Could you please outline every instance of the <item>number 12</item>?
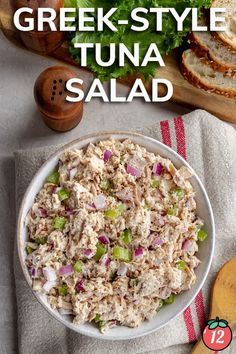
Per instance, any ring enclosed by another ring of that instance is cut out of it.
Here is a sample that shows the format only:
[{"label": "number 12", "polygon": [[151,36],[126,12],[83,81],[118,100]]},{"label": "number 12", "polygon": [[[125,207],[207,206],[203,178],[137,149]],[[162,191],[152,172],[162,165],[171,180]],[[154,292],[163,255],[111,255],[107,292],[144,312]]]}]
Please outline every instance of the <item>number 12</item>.
[{"label": "number 12", "polygon": [[[213,332],[212,330],[212,335],[211,342],[212,344],[216,343],[220,344],[224,344],[224,340],[221,339],[223,338],[225,333],[224,332],[223,330],[214,330]],[[218,335],[218,338],[216,338],[216,335]]]}]

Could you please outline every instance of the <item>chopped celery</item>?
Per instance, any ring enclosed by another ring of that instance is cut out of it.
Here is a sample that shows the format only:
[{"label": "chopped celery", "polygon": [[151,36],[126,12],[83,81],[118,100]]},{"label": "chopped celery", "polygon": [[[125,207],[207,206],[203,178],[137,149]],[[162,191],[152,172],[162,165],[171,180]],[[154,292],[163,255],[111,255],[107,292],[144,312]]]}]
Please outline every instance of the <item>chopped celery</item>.
[{"label": "chopped celery", "polygon": [[110,209],[109,209],[105,211],[104,214],[107,219],[115,220],[119,215],[116,210]]},{"label": "chopped celery", "polygon": [[100,320],[100,314],[96,314],[95,318],[94,319],[95,323],[98,323]]},{"label": "chopped celery", "polygon": [[127,245],[131,243],[132,241],[132,234],[130,230],[129,229],[125,229],[122,233],[121,231],[120,237],[121,241]]},{"label": "chopped celery", "polygon": [[109,190],[111,187],[109,180],[102,180],[100,183],[100,188],[104,190]]},{"label": "chopped celery", "polygon": [[160,310],[163,306],[164,305],[164,301],[162,300],[160,300],[158,307],[156,310],[156,312],[159,312]]},{"label": "chopped celery", "polygon": [[145,200],[144,207],[145,209],[150,210],[151,208],[151,204],[146,201]]},{"label": "chopped celery", "polygon": [[124,211],[126,208],[124,204],[119,204],[121,205],[118,205],[116,209],[109,209],[104,212],[105,217],[108,219],[114,220],[118,218]]},{"label": "chopped celery", "polygon": [[70,192],[67,191],[63,189],[62,189],[57,192],[60,202],[61,201],[68,199],[70,196]]},{"label": "chopped celery", "polygon": [[101,328],[104,327],[106,325],[106,321],[99,319],[101,318],[100,314],[96,314],[95,319],[94,317],[94,321],[97,325],[99,329],[103,329]]},{"label": "chopped celery", "polygon": [[30,254],[35,250],[30,247],[31,246],[26,246],[26,252],[28,256]]},{"label": "chopped celery", "polygon": [[59,181],[60,175],[58,171],[53,171],[47,178],[47,182],[52,183],[58,185],[59,183]]},{"label": "chopped celery", "polygon": [[173,208],[169,208],[167,212],[167,214],[173,216],[177,216],[178,214],[178,208],[176,207],[171,207]]},{"label": "chopped celery", "polygon": [[46,244],[47,240],[47,236],[42,236],[38,238],[34,241],[39,245],[43,245]]},{"label": "chopped celery", "polygon": [[126,210],[126,206],[123,204],[119,204],[116,209],[117,213],[120,215]]},{"label": "chopped celery", "polygon": [[175,300],[175,297],[172,293],[168,298],[164,300],[164,303],[168,305],[172,304]]},{"label": "chopped celery", "polygon": [[98,321],[100,322],[97,322],[98,327],[100,330],[106,325],[106,321],[102,320]]},{"label": "chopped celery", "polygon": [[82,261],[77,261],[73,267],[74,271],[78,273],[80,273],[83,269],[84,264],[83,263]]},{"label": "chopped celery", "polygon": [[185,193],[184,190],[178,187],[177,188],[173,190],[173,195],[174,195],[179,198],[183,198]]},{"label": "chopped celery", "polygon": [[62,231],[64,228],[66,224],[67,220],[65,217],[62,217],[58,216],[54,218],[53,225],[54,229]]},{"label": "chopped celery", "polygon": [[181,270],[185,270],[186,266],[186,262],[182,260],[180,260],[177,264],[178,269]]},{"label": "chopped celery", "polygon": [[151,181],[151,187],[154,188],[159,188],[160,186],[160,180],[155,179]]},{"label": "chopped celery", "polygon": [[99,242],[98,242],[96,246],[97,248],[96,253],[94,257],[98,262],[105,253],[106,255],[107,250],[106,247]]},{"label": "chopped celery", "polygon": [[115,246],[113,249],[113,254],[114,258],[118,259],[119,260],[126,261],[130,261],[131,259],[131,253],[129,249],[126,249],[119,246]]},{"label": "chopped celery", "polygon": [[68,288],[66,284],[62,284],[62,286],[58,287],[58,292],[60,296],[66,296],[68,293]]},{"label": "chopped celery", "polygon": [[138,279],[137,278],[134,278],[130,279],[130,286],[133,287],[137,286],[138,284]]},{"label": "chopped celery", "polygon": [[124,154],[122,155],[121,155],[120,159],[120,163],[123,164],[125,163],[125,154]]},{"label": "chopped celery", "polygon": [[198,240],[202,242],[208,237],[206,236],[208,236],[206,231],[202,229],[200,229],[197,234]]}]

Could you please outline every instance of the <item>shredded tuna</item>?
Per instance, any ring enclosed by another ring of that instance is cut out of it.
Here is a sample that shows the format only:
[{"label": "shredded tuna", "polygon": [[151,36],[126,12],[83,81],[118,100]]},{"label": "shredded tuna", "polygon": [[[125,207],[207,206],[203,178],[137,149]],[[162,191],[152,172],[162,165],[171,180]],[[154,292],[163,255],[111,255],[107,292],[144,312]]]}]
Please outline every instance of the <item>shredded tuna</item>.
[{"label": "shredded tuna", "polygon": [[[200,262],[196,255],[198,249],[197,232],[204,222],[197,217],[195,194],[189,179],[193,173],[185,167],[178,169],[167,159],[149,152],[144,148],[127,140],[120,142],[113,139],[89,145],[86,150],[66,150],[60,158],[58,166],[59,177],[59,185],[46,182],[36,197],[35,201],[26,218],[28,255],[24,258],[32,278],[33,290],[46,295],[49,304],[55,309],[68,311],[74,315],[74,323],[79,324],[93,321],[98,324],[102,333],[118,324],[131,327],[137,327],[145,320],[152,318],[166,299],[192,287],[196,279],[195,270]],[[49,267],[57,279],[49,284],[42,270]],[[140,172],[135,175],[127,173],[127,164],[131,164]],[[72,273],[60,275],[59,268],[68,266],[73,269]],[[115,248],[124,251],[127,259],[115,255]],[[110,159],[104,163],[104,151],[111,151]],[[98,207],[98,196],[103,196],[103,208]],[[158,165],[162,167],[157,175],[153,171],[153,167]],[[107,242],[101,242],[101,235],[106,235]],[[143,253],[138,257],[134,256],[140,248]],[[191,247],[182,247],[187,239]],[[38,271],[32,274],[32,268]]]}]

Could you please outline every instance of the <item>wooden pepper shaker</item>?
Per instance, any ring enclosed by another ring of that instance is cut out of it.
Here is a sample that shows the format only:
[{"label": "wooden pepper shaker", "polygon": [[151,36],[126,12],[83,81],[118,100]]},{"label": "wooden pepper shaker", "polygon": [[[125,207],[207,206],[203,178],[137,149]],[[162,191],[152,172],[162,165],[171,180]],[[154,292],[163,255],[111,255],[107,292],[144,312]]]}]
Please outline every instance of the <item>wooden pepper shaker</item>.
[{"label": "wooden pepper shaker", "polygon": [[22,26],[26,25],[26,20],[30,18],[34,18],[34,25],[35,29],[32,31],[22,32],[21,30],[20,35],[21,39],[27,48],[31,49],[40,53],[45,54],[49,53],[55,50],[60,47],[64,40],[64,33],[59,31],[51,31],[48,23],[44,24],[44,31],[37,31],[38,21],[37,11],[39,7],[48,8],[52,8],[56,11],[57,15],[56,20],[55,18],[54,23],[58,29],[59,28],[60,10],[64,5],[64,0],[17,0],[12,2],[12,6],[15,11],[23,7],[27,7],[33,10],[33,14],[26,13],[22,13],[20,17],[20,22]]},{"label": "wooden pepper shaker", "polygon": [[[66,67],[55,66],[47,69],[40,74],[35,83],[34,90],[34,96],[43,119],[47,126],[56,131],[63,132],[73,129],[81,121],[83,113],[83,103],[82,101],[74,103],[69,102],[65,99],[67,95],[73,96],[75,94],[69,93],[66,89],[66,82],[72,78],[78,78],[78,75],[73,71]],[[73,86],[82,89],[82,86],[78,84],[74,84]]]}]

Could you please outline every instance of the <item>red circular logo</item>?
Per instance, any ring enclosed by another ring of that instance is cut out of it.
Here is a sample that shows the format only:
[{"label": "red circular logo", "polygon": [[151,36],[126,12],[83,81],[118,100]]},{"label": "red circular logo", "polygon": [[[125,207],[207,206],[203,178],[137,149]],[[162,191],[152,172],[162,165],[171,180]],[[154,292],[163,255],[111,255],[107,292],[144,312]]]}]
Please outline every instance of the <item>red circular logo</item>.
[{"label": "red circular logo", "polygon": [[209,320],[207,325],[204,330],[202,338],[205,345],[210,349],[216,351],[220,351],[226,349],[230,344],[232,340],[232,333],[231,329],[228,325],[228,321],[221,319],[218,318]]}]

